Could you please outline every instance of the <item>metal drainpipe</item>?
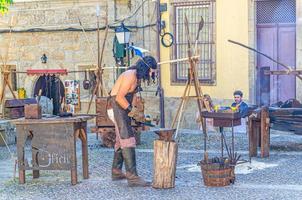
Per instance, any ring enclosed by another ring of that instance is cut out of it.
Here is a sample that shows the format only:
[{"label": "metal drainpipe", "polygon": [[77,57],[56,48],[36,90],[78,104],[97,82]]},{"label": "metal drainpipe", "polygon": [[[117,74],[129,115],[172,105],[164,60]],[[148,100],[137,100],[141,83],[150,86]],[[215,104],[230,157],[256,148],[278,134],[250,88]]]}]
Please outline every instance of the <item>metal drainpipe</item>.
[{"label": "metal drainpipe", "polygon": [[[161,128],[165,128],[165,117],[164,100],[164,91],[162,87],[161,78],[161,66],[159,66],[158,75],[159,76],[158,78],[159,82],[158,91],[160,99],[160,126]],[[161,20],[160,5],[160,0],[157,0],[157,54],[158,62],[160,62],[160,37],[159,39],[160,33],[160,24]]]}]

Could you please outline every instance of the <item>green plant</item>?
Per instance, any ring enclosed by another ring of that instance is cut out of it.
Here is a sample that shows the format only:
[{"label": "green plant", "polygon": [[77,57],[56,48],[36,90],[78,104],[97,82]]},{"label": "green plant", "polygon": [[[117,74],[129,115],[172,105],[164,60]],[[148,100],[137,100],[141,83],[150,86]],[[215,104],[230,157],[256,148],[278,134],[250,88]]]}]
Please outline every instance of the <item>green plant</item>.
[{"label": "green plant", "polygon": [[8,12],[8,8],[10,4],[11,5],[13,2],[13,0],[0,0],[0,13],[2,14],[6,14],[4,13]]}]

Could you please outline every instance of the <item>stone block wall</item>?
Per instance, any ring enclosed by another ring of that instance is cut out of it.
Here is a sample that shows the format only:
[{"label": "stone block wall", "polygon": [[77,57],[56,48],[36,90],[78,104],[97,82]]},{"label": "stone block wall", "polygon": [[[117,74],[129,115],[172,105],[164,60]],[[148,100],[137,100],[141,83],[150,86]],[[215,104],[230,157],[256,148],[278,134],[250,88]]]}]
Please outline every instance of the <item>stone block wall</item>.
[{"label": "stone block wall", "polygon": [[[105,5],[108,5],[109,14],[108,19],[111,27],[121,25],[119,20],[136,13],[124,22],[126,26],[135,26],[138,28],[131,28],[131,41],[136,45],[150,50],[151,55],[156,55],[156,35],[155,26],[140,28],[156,22],[156,16],[154,11],[155,3],[151,1],[147,1],[142,6],[142,1],[136,0],[131,1],[131,6],[119,0],[114,1],[110,0],[104,1],[93,0],[89,1],[82,0],[70,1],[48,0],[50,1],[37,1],[15,2],[10,10],[9,14],[5,15],[2,20],[4,22],[12,21],[11,26],[13,31],[12,34],[6,33],[1,33],[1,31],[9,31],[8,25],[1,23],[0,27],[1,55],[5,55],[8,49],[7,64],[16,66],[17,71],[21,71],[25,72],[28,69],[68,69],[68,71],[77,71],[81,66],[97,64],[97,35],[96,31],[90,31],[87,29],[96,28],[97,24],[96,9],[96,5],[100,4],[100,27],[104,27],[105,23]],[[110,28],[106,42],[103,60],[105,67],[111,67],[115,66],[112,49],[113,47],[113,39],[115,35],[113,28]],[[32,97],[34,85],[38,77],[19,73],[17,76],[18,87],[25,87],[28,96]],[[114,80],[113,69],[104,70],[103,80],[106,90],[109,91],[113,84]],[[85,73],[69,73],[68,76],[60,76],[62,81],[69,79],[83,79]],[[40,57],[45,53],[48,58],[47,64],[41,64]],[[100,47],[104,40],[105,31],[101,29],[100,34]],[[84,28],[88,30],[84,33],[79,24],[79,18]],[[6,91],[7,97],[11,96],[8,88]],[[74,31],[65,30],[69,28],[78,29]],[[134,63],[136,58],[131,61]]]}]

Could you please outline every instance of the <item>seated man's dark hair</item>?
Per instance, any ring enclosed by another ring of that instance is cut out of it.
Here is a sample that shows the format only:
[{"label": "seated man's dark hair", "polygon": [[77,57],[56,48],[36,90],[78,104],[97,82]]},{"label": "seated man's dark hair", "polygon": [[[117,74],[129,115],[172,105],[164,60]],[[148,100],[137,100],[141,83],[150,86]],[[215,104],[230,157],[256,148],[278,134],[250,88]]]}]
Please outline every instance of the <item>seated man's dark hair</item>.
[{"label": "seated man's dark hair", "polygon": [[235,95],[233,96],[238,95],[242,97],[243,96],[243,92],[239,90],[237,90],[232,94]]}]

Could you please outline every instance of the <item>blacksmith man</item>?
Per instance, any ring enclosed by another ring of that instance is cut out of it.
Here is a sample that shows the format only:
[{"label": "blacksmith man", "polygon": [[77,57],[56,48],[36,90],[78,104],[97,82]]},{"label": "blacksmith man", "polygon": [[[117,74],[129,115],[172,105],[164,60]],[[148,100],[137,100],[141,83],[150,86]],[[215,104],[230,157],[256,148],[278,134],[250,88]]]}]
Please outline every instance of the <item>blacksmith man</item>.
[{"label": "blacksmith man", "polygon": [[[138,118],[138,113],[135,107],[132,107],[132,103],[134,96],[140,89],[140,85],[141,81],[149,81],[151,76],[153,79],[155,77],[150,75],[154,74],[157,67],[157,63],[155,59],[151,56],[145,56],[139,60],[135,65],[131,67],[126,71],[121,74],[114,85],[110,93],[110,101],[112,105],[113,109],[114,117],[110,114],[110,110],[108,110],[108,114],[110,118],[114,121],[116,133],[116,139],[115,150],[112,168],[112,180],[120,180],[126,178],[128,182],[128,186],[150,186],[150,183],[146,182],[140,177],[138,175],[136,167],[136,160],[135,151],[136,143],[134,133],[131,126],[131,117],[134,119]],[[122,169],[123,161],[125,162],[126,174],[122,173]]]}]

